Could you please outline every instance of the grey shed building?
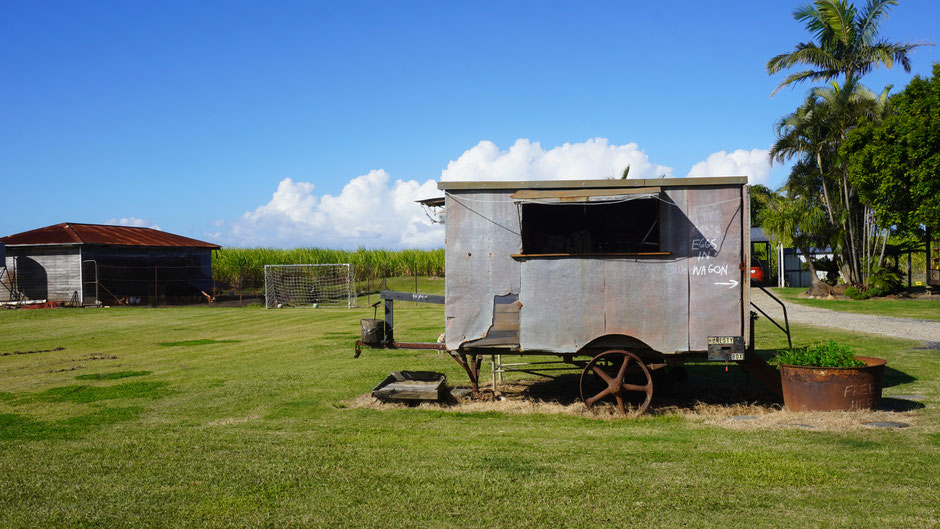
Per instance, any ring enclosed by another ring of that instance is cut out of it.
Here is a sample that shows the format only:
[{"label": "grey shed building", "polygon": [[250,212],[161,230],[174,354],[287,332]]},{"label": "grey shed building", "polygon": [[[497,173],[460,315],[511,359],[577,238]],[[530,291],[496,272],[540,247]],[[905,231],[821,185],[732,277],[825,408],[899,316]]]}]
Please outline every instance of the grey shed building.
[{"label": "grey shed building", "polygon": [[6,270],[0,286],[0,300],[32,300],[69,301],[84,305],[120,303],[130,300],[140,303],[161,303],[187,301],[201,297],[201,291],[212,292],[211,259],[213,250],[221,249],[218,245],[149,228],[76,223],[62,223],[0,238],[0,244],[4,245]]}]

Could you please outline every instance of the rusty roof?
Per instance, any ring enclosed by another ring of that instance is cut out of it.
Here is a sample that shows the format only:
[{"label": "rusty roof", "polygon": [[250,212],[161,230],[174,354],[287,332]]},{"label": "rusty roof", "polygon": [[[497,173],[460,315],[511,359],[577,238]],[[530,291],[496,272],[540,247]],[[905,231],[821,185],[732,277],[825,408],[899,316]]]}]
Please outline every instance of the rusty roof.
[{"label": "rusty roof", "polygon": [[443,181],[438,183],[438,189],[446,191],[457,190],[510,190],[533,189],[572,189],[605,188],[656,187],[679,187],[725,185],[742,185],[747,184],[747,176],[728,176],[726,177],[696,177],[674,178],[630,179],[576,180],[527,181]]},{"label": "rusty roof", "polygon": [[8,246],[93,244],[98,245],[168,247],[195,247],[219,249],[218,245],[149,228],[124,226],[72,223],[61,223],[0,238],[0,242],[4,243]]}]

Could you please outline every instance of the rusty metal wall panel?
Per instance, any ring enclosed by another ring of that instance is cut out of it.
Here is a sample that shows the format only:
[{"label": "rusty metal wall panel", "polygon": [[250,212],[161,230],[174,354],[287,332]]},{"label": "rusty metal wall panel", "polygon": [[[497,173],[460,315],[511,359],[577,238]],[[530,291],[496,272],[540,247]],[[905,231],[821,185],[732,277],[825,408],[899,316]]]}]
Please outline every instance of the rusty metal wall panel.
[{"label": "rusty metal wall panel", "polygon": [[604,335],[621,334],[639,339],[655,350],[667,353],[688,351],[688,244],[689,222],[684,213],[686,190],[671,189],[663,195],[660,207],[661,249],[672,255],[660,257],[528,260],[522,266],[522,283],[521,344],[524,349],[557,352],[575,352],[590,341]]},{"label": "rusty metal wall panel", "polygon": [[500,319],[496,309],[502,296],[518,294],[519,344],[524,352],[572,353],[598,337],[611,334],[627,334],[664,353],[705,350],[707,335],[742,335],[744,330],[742,296],[746,274],[739,269],[745,257],[742,251],[742,189],[741,185],[704,186],[665,188],[660,197],[661,247],[669,256],[511,259],[521,246],[518,208],[509,196],[514,190],[453,190],[447,194],[446,249],[447,269],[446,344],[449,349],[482,346],[496,339],[501,345],[516,328]]},{"label": "rusty metal wall panel", "polygon": [[692,255],[689,260],[689,341],[691,350],[707,350],[707,336],[730,335],[744,335],[744,290],[747,286],[748,275],[744,269],[746,258],[743,251],[743,192],[741,186],[717,187],[698,188],[688,193],[688,216],[692,223],[689,233],[689,248]]},{"label": "rusty metal wall panel", "polygon": [[604,291],[604,259],[563,258],[559,259],[532,259],[522,263],[522,291],[520,297],[522,308],[520,315],[520,337],[523,350],[537,350],[555,352],[575,352],[591,340],[605,334],[604,315],[605,296]]},{"label": "rusty metal wall panel", "polygon": [[504,191],[486,192],[456,191],[446,195],[445,251],[446,269],[445,285],[446,297],[445,315],[446,321],[446,346],[455,351],[465,342],[483,338],[494,324],[495,297],[520,293],[520,263],[512,259],[511,255],[521,252],[521,239],[517,206]]},{"label": "rusty metal wall panel", "polygon": [[482,347],[518,346],[520,342],[520,323],[519,318],[521,305],[516,294],[494,297],[493,321],[484,338],[466,343],[465,346]]},{"label": "rusty metal wall panel", "polygon": [[665,353],[684,352],[688,350],[689,297],[688,266],[688,233],[690,222],[685,213],[687,206],[687,189],[669,188],[663,195],[660,209],[661,235],[661,250],[671,253],[668,257],[617,261],[610,261],[606,267],[607,279],[606,327],[609,334],[626,334],[637,338],[656,350]]}]

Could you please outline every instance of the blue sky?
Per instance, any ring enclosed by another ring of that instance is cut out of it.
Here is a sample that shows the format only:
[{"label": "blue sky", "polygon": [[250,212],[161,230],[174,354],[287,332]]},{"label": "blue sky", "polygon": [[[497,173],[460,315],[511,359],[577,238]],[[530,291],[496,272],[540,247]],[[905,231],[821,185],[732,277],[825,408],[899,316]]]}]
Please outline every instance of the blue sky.
[{"label": "blue sky", "polygon": [[[0,175],[3,191],[0,236],[65,221],[145,225],[226,245],[440,246],[440,234],[410,202],[432,191],[432,180],[499,177],[604,178],[626,161],[633,176],[684,175],[747,169],[772,186],[781,183],[787,168],[760,169],[758,157],[774,141],[773,122],[796,107],[809,85],[769,95],[782,76],[766,76],[765,61],[810,37],[790,15],[799,2],[381,2],[320,3],[316,2],[2,2],[0,21]],[[933,42],[940,40],[940,1],[902,0],[882,26],[882,35],[894,41]],[[893,82],[899,91],[914,74],[927,75],[940,54],[936,46],[917,49],[911,75],[898,68],[871,73],[864,82],[875,90]]]}]

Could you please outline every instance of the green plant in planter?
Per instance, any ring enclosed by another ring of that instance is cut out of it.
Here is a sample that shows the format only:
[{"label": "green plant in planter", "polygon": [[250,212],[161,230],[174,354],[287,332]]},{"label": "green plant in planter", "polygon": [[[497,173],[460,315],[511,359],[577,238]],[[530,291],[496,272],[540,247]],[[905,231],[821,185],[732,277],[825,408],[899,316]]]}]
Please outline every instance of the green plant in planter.
[{"label": "green plant in planter", "polygon": [[831,339],[826,342],[812,346],[778,350],[777,355],[773,358],[772,362],[778,365],[783,364],[798,366],[839,368],[844,367],[865,367],[865,363],[857,359],[853,351],[847,346],[839,344]]}]

